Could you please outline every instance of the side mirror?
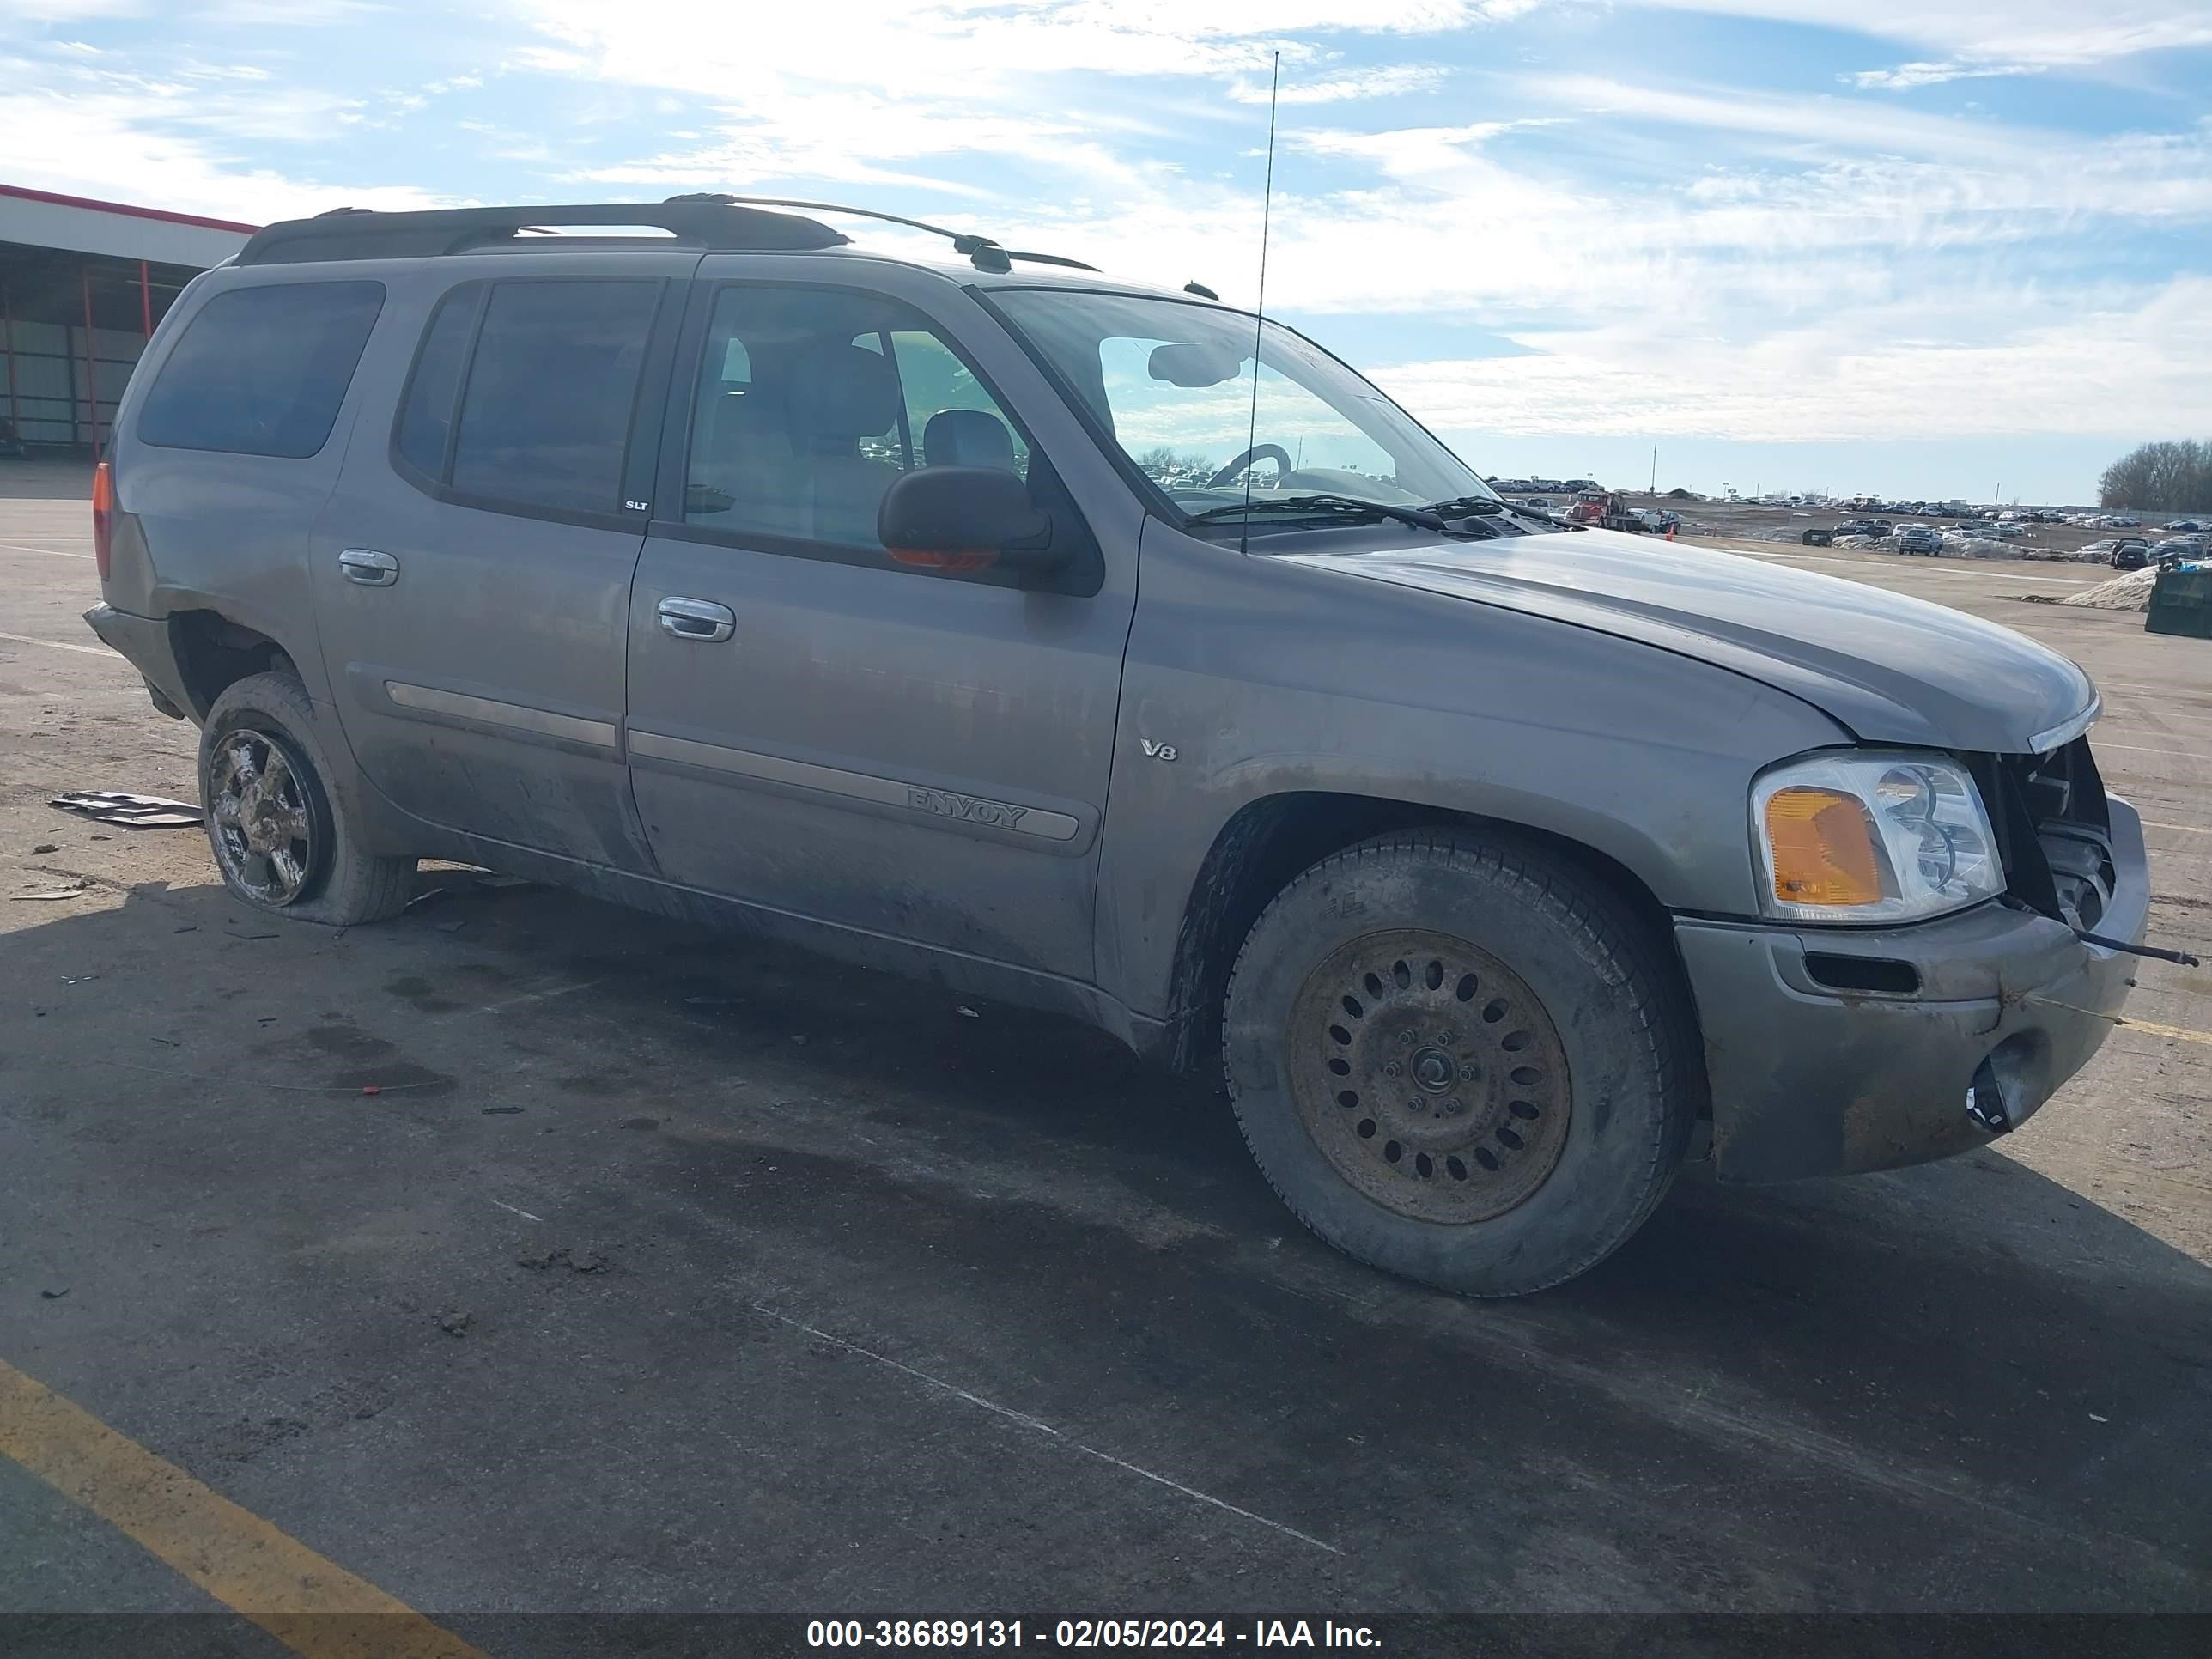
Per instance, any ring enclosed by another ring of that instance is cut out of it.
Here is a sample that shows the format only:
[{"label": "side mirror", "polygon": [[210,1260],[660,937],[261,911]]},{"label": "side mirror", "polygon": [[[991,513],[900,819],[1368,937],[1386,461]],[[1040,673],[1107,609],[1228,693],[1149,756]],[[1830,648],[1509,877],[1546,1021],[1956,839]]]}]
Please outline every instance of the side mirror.
[{"label": "side mirror", "polygon": [[1051,546],[1052,520],[1031,504],[1027,486],[1015,473],[997,467],[925,466],[902,474],[887,490],[879,507],[878,533],[890,559],[906,567],[948,574],[966,574],[994,567],[1029,573],[1051,570],[1066,561],[1066,550]]}]

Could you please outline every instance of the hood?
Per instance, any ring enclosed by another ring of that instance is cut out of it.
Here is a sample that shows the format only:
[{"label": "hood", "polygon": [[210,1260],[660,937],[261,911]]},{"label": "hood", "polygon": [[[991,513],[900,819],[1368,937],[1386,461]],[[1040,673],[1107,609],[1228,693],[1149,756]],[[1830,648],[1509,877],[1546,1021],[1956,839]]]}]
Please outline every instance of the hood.
[{"label": "hood", "polygon": [[1287,556],[1313,567],[1548,617],[1701,659],[1783,690],[1821,709],[1863,741],[2005,753],[2045,750],[2076,734],[2098,698],[2089,678],[2073,662],[2008,629],[1943,606],[1774,562],[1615,532],[1594,531],[1417,545],[1370,552]]}]

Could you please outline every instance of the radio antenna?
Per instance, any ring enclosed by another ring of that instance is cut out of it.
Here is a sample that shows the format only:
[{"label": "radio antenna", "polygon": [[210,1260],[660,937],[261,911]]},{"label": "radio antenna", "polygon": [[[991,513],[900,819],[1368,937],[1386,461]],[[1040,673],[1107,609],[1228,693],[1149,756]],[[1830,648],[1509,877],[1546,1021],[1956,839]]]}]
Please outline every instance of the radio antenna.
[{"label": "radio antenna", "polygon": [[1256,447],[1256,410],[1259,386],[1272,188],[1272,173],[1279,79],[1279,50],[1273,53],[1269,112],[1257,301],[1255,305],[1254,362],[1244,473],[1244,512],[1240,525],[1240,554],[1248,553],[1254,462],[1252,450]]}]

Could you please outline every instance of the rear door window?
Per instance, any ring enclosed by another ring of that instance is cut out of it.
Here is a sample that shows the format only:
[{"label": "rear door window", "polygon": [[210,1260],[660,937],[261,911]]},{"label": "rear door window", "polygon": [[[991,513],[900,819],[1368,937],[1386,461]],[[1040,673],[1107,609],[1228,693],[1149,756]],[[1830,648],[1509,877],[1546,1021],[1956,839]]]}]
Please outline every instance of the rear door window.
[{"label": "rear door window", "polygon": [[160,447],[295,459],[313,457],[326,443],[386,294],[380,283],[355,281],[253,285],[215,295],[192,318],[159,372],[137,418],[137,436],[143,443]]},{"label": "rear door window", "polygon": [[542,510],[611,514],[622,509],[622,480],[639,380],[663,285],[657,279],[593,279],[501,282],[491,287],[465,379],[446,482],[457,495]]}]

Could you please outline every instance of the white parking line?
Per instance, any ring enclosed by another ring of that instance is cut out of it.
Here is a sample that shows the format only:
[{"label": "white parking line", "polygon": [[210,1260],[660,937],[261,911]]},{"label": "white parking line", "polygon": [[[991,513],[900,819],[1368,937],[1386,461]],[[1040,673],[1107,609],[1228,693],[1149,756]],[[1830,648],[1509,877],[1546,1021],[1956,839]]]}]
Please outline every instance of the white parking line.
[{"label": "white parking line", "polygon": [[2143,820],[2142,824],[2146,828],[2203,835],[2212,834],[2212,829],[2196,826],[2188,826]]},{"label": "white parking line", "polygon": [[2108,742],[2098,740],[2093,745],[2095,751],[2100,753],[2109,750],[2116,750],[2149,753],[2190,760],[2203,760],[2208,757],[2186,750],[2179,750]]},{"label": "white parking line", "polygon": [[946,1381],[756,1302],[750,1305],[757,1313],[836,1348],[899,1372],[947,1395],[1056,1441],[1067,1447],[1214,1508],[1238,1516],[1335,1556],[1345,1553],[1339,1547],[1085,1443],[1045,1421],[983,1397]]},{"label": "white parking line", "polygon": [[94,555],[75,552],[6,541],[0,541],[0,547],[11,550],[23,551],[89,561],[94,560]]},{"label": "white parking line", "polygon": [[6,632],[0,632],[0,640],[22,644],[32,645],[120,659],[118,654],[105,645],[90,646],[43,639]]},{"label": "white parking line", "polygon": [[[2160,686],[2138,684],[2098,681],[2100,689],[2139,693],[2170,697],[2176,694],[2177,688],[2172,684]],[[2187,713],[2212,712],[2185,709],[2177,712]]]}]

